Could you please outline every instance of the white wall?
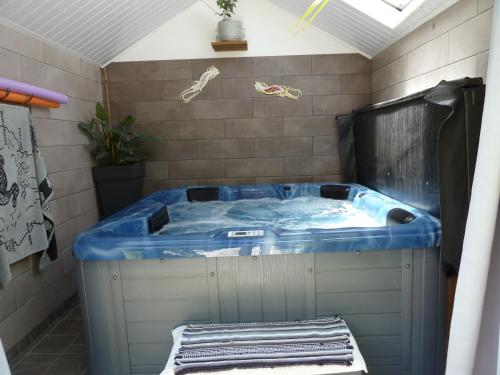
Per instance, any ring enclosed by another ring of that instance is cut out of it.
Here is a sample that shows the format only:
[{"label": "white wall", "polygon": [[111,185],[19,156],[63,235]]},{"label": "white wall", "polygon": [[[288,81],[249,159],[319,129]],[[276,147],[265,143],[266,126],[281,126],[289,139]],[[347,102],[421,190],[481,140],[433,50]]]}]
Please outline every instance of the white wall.
[{"label": "white wall", "polygon": [[[239,0],[235,18],[243,21],[249,46],[249,51],[227,52],[214,52],[210,43],[215,39],[217,21],[221,19],[204,2],[200,0],[132,46],[112,61],[135,61],[158,60],[185,59],[219,57],[265,56],[352,53],[357,51],[340,40],[312,25],[305,31],[294,37],[287,31],[299,17],[288,12],[266,0]],[[215,0],[206,0],[215,9]]]}]

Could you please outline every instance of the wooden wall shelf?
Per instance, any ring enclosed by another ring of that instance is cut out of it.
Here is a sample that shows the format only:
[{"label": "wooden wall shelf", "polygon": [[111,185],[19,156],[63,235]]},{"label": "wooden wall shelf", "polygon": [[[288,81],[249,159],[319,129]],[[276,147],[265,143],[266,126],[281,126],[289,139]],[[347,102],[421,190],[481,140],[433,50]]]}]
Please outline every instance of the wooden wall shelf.
[{"label": "wooden wall shelf", "polygon": [[212,44],[213,49],[217,52],[228,51],[244,51],[248,50],[248,44],[246,40],[242,40],[244,41],[213,41]]}]

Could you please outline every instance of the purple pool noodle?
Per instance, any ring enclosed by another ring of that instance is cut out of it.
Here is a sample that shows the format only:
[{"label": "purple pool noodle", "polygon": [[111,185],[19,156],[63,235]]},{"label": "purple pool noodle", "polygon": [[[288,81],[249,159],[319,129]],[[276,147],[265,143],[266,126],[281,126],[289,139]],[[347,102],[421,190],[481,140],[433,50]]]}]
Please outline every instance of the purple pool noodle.
[{"label": "purple pool noodle", "polygon": [[1,77],[0,78],[0,90],[7,90],[18,93],[28,95],[32,95],[44,99],[63,104],[67,103],[69,99],[66,95],[46,89],[40,87],[25,83]]}]

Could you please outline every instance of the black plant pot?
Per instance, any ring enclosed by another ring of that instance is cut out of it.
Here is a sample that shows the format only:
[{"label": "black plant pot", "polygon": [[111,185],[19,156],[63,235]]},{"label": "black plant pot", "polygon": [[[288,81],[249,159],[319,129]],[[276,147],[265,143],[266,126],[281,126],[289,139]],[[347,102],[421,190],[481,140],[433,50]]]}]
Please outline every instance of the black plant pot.
[{"label": "black plant pot", "polygon": [[142,198],[143,190],[143,180],[145,172],[145,167],[144,163],[137,163],[131,165],[121,166],[94,167],[92,170],[97,193],[101,216],[101,218],[105,218],[122,209]]}]

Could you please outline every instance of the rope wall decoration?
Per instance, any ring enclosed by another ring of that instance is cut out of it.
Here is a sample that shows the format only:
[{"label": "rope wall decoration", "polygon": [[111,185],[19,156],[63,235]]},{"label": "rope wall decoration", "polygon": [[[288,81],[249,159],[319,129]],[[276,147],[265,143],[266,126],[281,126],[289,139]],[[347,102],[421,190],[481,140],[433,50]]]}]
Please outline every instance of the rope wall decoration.
[{"label": "rope wall decoration", "polygon": [[200,94],[209,81],[213,79],[221,73],[215,66],[210,66],[205,73],[203,73],[199,80],[194,82],[191,87],[183,91],[180,95],[181,100],[185,103],[189,103],[195,97]]},{"label": "rope wall decoration", "polygon": [[256,81],[254,85],[256,91],[263,94],[268,95],[273,95],[281,97],[286,97],[295,100],[299,100],[302,95],[302,91],[299,89],[293,88],[286,86],[274,84],[273,85],[269,85],[265,82]]},{"label": "rope wall decoration", "polygon": [[307,29],[312,22],[318,15],[326,6],[331,0],[315,0],[311,5],[305,12],[296,22],[290,29],[289,32],[292,33],[293,31],[293,36],[297,35],[298,33]]}]

